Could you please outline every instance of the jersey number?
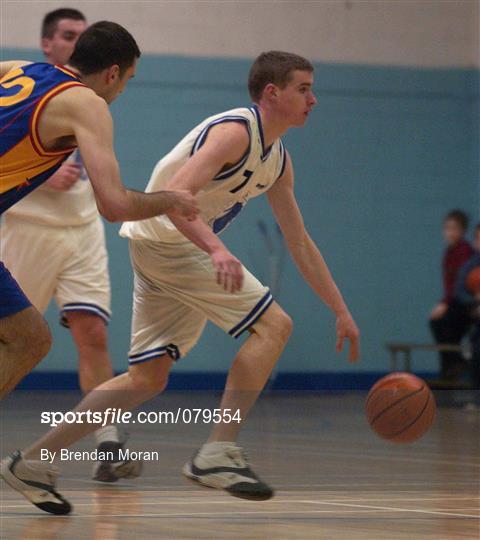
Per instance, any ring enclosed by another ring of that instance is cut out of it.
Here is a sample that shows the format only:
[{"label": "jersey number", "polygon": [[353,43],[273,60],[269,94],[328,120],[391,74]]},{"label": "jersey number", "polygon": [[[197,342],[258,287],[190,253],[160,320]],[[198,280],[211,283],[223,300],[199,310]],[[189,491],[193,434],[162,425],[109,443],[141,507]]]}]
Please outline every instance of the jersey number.
[{"label": "jersey number", "polygon": [[20,88],[15,94],[7,96],[0,97],[0,106],[5,107],[14,105],[21,102],[30,96],[35,86],[35,82],[32,78],[22,75],[24,74],[23,69],[19,68],[12,71],[5,76],[0,83],[0,86],[5,89],[9,89],[18,85]]},{"label": "jersey number", "polygon": [[245,180],[240,184],[231,190],[230,191],[232,194],[237,192],[241,189],[247,184],[251,177],[253,173],[254,172],[247,169],[246,169],[243,174],[245,178]]}]

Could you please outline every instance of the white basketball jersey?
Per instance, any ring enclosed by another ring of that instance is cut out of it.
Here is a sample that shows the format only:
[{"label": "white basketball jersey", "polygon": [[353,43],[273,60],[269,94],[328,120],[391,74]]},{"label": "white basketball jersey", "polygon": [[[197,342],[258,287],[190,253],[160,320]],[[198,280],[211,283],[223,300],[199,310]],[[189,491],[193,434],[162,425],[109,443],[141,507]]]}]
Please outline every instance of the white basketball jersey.
[{"label": "white basketball jersey", "polygon": [[[214,126],[224,122],[241,122],[248,128],[250,142],[249,148],[241,160],[229,169],[221,172],[197,194],[201,217],[217,235],[242,211],[250,198],[258,196],[267,191],[283,173],[286,161],[286,153],[281,139],[277,139],[270,148],[265,148],[260,112],[255,105],[250,108],[238,108],[210,117],[196,127],[174,147],[172,151],[157,163],[147,187],[146,192],[158,191],[166,188],[167,182],[206,141],[209,130]],[[146,220],[124,223],[120,231],[120,235],[134,239],[145,239],[164,242],[184,242],[185,238],[165,215]]]},{"label": "white basketball jersey", "polygon": [[75,150],[71,156],[65,162],[74,163],[81,167],[81,173],[78,181],[67,192],[55,191],[44,186],[35,190],[8,210],[9,214],[35,223],[58,227],[75,226],[85,225],[97,219],[99,215],[93,190],[78,150]]}]

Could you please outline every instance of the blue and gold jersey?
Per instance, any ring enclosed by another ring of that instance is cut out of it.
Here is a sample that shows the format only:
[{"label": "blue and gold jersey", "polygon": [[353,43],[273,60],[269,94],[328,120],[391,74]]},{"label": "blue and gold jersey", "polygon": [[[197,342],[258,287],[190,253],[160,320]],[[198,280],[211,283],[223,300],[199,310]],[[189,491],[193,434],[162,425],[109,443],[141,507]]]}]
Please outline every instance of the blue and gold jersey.
[{"label": "blue and gold jersey", "polygon": [[60,151],[50,151],[43,148],[38,133],[38,120],[43,109],[50,99],[59,93],[74,86],[84,86],[73,73],[62,66],[53,66],[47,63],[33,63],[10,71],[0,81],[0,214],[49,178],[75,148],[67,148]]}]

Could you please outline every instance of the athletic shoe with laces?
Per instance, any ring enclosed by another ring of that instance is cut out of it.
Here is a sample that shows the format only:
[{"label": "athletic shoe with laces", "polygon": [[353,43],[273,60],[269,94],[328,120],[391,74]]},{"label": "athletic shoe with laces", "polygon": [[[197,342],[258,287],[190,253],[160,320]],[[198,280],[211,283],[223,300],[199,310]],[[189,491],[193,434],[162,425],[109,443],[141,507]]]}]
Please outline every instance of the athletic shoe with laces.
[{"label": "athletic shoe with laces", "polygon": [[56,478],[60,475],[58,468],[44,462],[35,460],[25,460],[20,451],[16,450],[12,455],[5,459],[0,464],[0,475],[10,486],[21,494],[37,507],[42,510],[49,513],[59,515],[69,514],[72,510],[71,504],[61,495],[55,489]]},{"label": "athletic shoe with laces", "polygon": [[143,465],[141,460],[126,459],[120,454],[120,450],[124,450],[125,441],[121,443],[112,441],[107,441],[102,443],[98,446],[97,451],[103,453],[110,459],[100,460],[95,463],[93,470],[93,479],[98,481],[110,483],[115,482],[122,478],[130,479],[138,477],[141,473]]},{"label": "athletic shoe with laces", "polygon": [[246,455],[242,448],[234,443],[223,444],[211,443],[205,445],[193,455],[190,461],[183,466],[183,474],[190,479],[206,486],[224,490],[236,497],[253,500],[267,500],[274,496],[274,491],[253,472],[248,463]]}]

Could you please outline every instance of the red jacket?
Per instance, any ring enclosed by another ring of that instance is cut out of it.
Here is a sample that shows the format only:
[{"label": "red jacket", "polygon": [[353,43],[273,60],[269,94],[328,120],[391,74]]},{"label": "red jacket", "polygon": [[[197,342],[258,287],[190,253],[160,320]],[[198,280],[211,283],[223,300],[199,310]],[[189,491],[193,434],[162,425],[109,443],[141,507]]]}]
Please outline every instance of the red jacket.
[{"label": "red jacket", "polygon": [[458,272],[463,265],[473,254],[473,250],[470,243],[463,239],[460,242],[453,246],[448,247],[445,251],[442,264],[443,273],[444,295],[441,302],[449,303],[452,301],[454,293],[455,284]]}]

